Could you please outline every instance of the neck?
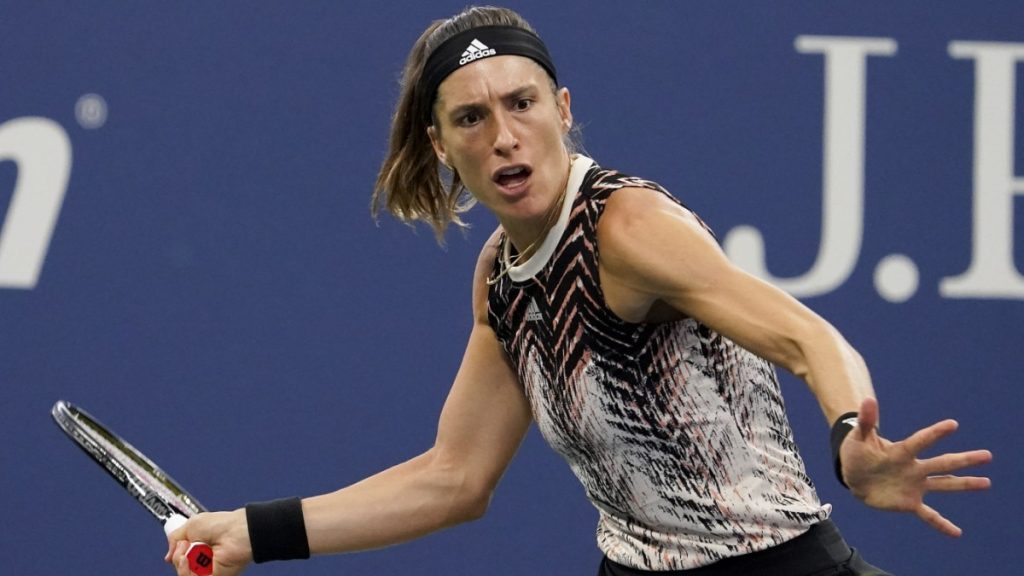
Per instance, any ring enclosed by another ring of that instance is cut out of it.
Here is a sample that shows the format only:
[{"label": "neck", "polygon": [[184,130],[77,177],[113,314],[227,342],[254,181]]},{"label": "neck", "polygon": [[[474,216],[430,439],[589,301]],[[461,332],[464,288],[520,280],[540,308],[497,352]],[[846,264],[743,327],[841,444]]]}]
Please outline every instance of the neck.
[{"label": "neck", "polygon": [[560,183],[560,187],[554,192],[551,202],[541,217],[527,222],[502,222],[502,226],[520,258],[527,259],[536,251],[543,242],[545,237],[558,220],[567,191],[572,163],[572,159],[566,155],[563,172],[564,176]]}]

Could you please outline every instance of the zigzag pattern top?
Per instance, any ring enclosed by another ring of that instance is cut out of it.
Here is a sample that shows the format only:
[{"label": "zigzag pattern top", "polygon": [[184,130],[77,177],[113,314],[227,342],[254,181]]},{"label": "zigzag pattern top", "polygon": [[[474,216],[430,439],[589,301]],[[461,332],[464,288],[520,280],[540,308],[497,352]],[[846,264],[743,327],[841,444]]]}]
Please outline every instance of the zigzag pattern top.
[{"label": "zigzag pattern top", "polygon": [[[792,539],[829,515],[831,507],[820,503],[795,445],[773,366],[691,318],[660,324],[626,323],[605,306],[598,273],[597,225],[609,196],[623,187],[640,187],[670,194],[657,184],[601,168],[585,157],[575,158],[562,217],[536,255],[498,280],[489,293],[489,320],[517,372],[540,432],[551,446],[565,458],[599,512],[598,546],[611,560],[627,566],[654,571],[691,569],[727,557],[761,550]],[[498,258],[507,258],[511,248],[503,235]]]}]

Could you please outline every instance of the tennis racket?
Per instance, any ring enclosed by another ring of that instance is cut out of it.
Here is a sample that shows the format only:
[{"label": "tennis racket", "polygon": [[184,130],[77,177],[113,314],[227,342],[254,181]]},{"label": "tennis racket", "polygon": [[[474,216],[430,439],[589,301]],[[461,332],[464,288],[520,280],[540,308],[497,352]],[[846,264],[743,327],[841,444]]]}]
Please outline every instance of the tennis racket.
[{"label": "tennis racket", "polygon": [[[188,517],[207,510],[170,477],[145,456],[83,410],[61,399],[53,406],[51,413],[55,421],[66,434],[96,462],[101,466],[156,518],[163,524],[165,533],[169,534],[185,523]],[[209,545],[202,543],[192,543],[186,554],[191,571],[198,576],[210,576],[213,570],[213,552]]]}]

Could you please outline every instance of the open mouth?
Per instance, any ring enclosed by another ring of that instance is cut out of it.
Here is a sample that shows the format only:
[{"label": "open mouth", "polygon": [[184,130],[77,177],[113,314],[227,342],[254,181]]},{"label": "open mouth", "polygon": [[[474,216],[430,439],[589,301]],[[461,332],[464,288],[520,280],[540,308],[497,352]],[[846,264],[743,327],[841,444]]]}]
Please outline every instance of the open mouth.
[{"label": "open mouth", "polygon": [[519,165],[505,168],[496,172],[493,178],[496,183],[505,188],[515,188],[525,183],[532,171],[526,166]]}]

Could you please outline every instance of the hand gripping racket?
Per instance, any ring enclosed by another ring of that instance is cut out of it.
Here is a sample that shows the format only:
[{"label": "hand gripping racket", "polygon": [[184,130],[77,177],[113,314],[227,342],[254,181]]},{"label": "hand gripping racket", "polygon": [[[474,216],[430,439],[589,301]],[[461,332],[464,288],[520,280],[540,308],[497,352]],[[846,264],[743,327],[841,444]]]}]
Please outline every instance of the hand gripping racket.
[{"label": "hand gripping racket", "polygon": [[[165,532],[169,534],[185,523],[188,517],[207,510],[150,460],[87,413],[62,399],[53,406],[51,413],[55,421],[66,434],[95,461],[100,465],[155,517],[162,522]],[[192,543],[186,554],[191,571],[198,576],[210,576],[213,570],[213,552],[209,545],[202,543]]]}]

